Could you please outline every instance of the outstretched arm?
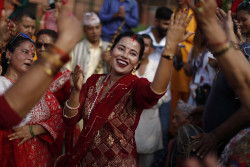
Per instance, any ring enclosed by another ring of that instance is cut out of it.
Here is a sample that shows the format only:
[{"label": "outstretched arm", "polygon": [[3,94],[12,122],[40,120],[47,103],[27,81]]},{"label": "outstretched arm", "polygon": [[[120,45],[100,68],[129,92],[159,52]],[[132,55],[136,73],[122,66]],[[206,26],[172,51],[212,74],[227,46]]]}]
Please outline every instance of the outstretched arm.
[{"label": "outstretched arm", "polygon": [[234,90],[239,97],[241,104],[241,108],[234,113],[231,117],[210,133],[208,133],[193,137],[200,140],[199,144],[195,148],[199,156],[203,157],[213,148],[221,141],[231,137],[246,125],[250,120],[250,103],[248,99],[250,98],[250,67],[249,63],[246,59],[241,51],[236,49],[232,48],[228,41],[228,38],[226,34],[219,24],[216,15],[216,1],[212,0],[206,0],[206,3],[202,0],[195,6],[190,3],[188,4],[194,11],[197,19],[205,35],[208,42],[209,47],[213,54],[216,58],[219,65],[228,82]]},{"label": "outstretched arm", "polygon": [[48,88],[52,80],[54,75],[58,72],[61,67],[66,61],[68,57],[66,54],[67,52],[68,54],[78,41],[80,41],[82,34],[81,22],[74,16],[72,14],[73,5],[74,1],[73,0],[69,0],[67,4],[63,8],[58,19],[58,31],[59,37],[55,44],[55,47],[64,52],[66,52],[63,54],[58,51],[50,50],[48,54],[40,60],[22,77],[4,94],[5,98],[10,105],[13,110],[21,117],[25,117],[30,110],[37,102]]},{"label": "outstretched arm", "polygon": [[192,17],[192,14],[185,22],[187,15],[187,11],[184,11],[177,14],[176,19],[173,18],[175,18],[174,13],[171,17],[170,27],[169,28],[166,37],[168,39],[167,41],[160,60],[153,82],[151,83],[151,87],[154,92],[160,94],[165,92],[169,83],[173,64],[173,57],[175,54],[176,50],[178,46],[178,43],[189,37],[185,35],[185,31],[186,27],[190,21]]}]

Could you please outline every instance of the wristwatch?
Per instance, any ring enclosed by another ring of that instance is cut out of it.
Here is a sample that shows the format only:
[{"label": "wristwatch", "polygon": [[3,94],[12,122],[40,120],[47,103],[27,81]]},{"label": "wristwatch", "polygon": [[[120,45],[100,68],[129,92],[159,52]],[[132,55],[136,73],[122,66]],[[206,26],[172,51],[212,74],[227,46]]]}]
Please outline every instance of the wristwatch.
[{"label": "wristwatch", "polygon": [[175,55],[161,55],[162,57],[168,59],[169,60],[173,60],[173,59]]}]

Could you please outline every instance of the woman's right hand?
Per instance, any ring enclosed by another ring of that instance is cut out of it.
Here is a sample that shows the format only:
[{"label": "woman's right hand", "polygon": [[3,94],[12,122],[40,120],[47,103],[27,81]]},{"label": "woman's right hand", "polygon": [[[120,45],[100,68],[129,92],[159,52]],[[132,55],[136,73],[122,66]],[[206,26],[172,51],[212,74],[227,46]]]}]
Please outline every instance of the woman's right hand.
[{"label": "woman's right hand", "polygon": [[75,91],[80,92],[82,87],[84,76],[83,77],[83,72],[82,68],[78,65],[77,64],[74,70],[71,74],[70,81],[70,85],[73,91]]},{"label": "woman's right hand", "polygon": [[7,19],[6,18],[6,14],[5,10],[2,10],[1,14],[0,25],[0,50],[1,50],[5,47],[5,43],[6,45],[11,39],[15,34],[16,36],[16,26],[11,20]]},{"label": "woman's right hand", "polygon": [[74,0],[68,0],[68,2],[64,5],[63,5],[59,15],[57,19],[58,27],[58,39],[54,45],[67,53],[69,53],[74,47],[82,38],[83,36],[82,25],[81,21],[76,18],[77,17],[73,15]]}]

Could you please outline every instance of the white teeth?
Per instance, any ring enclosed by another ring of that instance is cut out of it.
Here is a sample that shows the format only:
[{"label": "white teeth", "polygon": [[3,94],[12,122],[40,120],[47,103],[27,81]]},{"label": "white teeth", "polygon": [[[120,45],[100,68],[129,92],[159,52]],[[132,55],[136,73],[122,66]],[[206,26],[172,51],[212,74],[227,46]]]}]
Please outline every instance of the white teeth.
[{"label": "white teeth", "polygon": [[127,63],[121,60],[118,60],[118,62],[124,65],[127,65]]}]

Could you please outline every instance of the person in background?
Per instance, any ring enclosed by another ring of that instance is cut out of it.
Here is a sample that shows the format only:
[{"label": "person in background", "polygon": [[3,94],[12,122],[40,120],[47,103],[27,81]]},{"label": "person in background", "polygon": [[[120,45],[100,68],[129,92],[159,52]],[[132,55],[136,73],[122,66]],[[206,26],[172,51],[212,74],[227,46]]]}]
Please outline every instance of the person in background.
[{"label": "person in background", "polygon": [[[50,145],[50,150],[54,157],[58,157],[62,152],[63,147],[65,151],[66,152],[70,152],[79,135],[80,131],[80,127],[79,125],[73,126],[69,126],[69,127],[64,124],[62,130],[57,139],[53,144],[54,145]],[[49,89],[51,91],[58,101],[62,108],[64,107],[65,102],[68,98],[70,94],[70,85],[69,78],[70,80],[71,71],[67,70],[64,66],[54,78],[53,81],[50,86]],[[48,29],[42,29],[44,30],[40,30],[37,34],[36,49],[38,57],[38,59],[39,59],[43,56],[41,55],[46,53],[50,47],[52,47],[57,39],[58,36],[56,32],[52,30]]]},{"label": "person in background", "polygon": [[[135,132],[135,138],[138,156],[138,163],[139,167],[150,167],[152,164],[154,160],[154,153],[158,150],[162,149],[163,147],[163,141],[161,124],[159,116],[159,109],[160,105],[164,102],[167,97],[167,92],[158,102],[156,105],[149,109],[145,109],[142,113],[139,122],[138,126]],[[147,57],[153,52],[152,38],[147,34],[143,34],[141,35],[144,41],[145,50],[141,60],[139,69],[136,71],[136,75],[141,78],[141,77],[146,78],[151,82],[152,82],[156,72],[158,64],[152,60]]]},{"label": "person in background", "polygon": [[102,29],[102,39],[107,42],[111,42],[112,39],[114,34],[118,29],[119,27],[122,29],[121,32],[130,31],[132,27],[133,28],[137,27],[139,22],[138,9],[138,4],[136,0],[104,0],[103,3],[101,11],[99,13],[99,17],[100,17],[103,28]]},{"label": "person in background", "polygon": [[207,42],[199,27],[197,27],[194,38],[194,43],[193,47],[190,52],[188,57],[188,61],[185,63],[183,62],[181,54],[180,55],[176,60],[175,66],[174,66],[177,70],[182,68],[183,66],[184,71],[187,76],[193,76],[193,80],[190,84],[190,94],[188,102],[189,104],[198,106],[203,105],[205,105],[207,97],[208,97],[210,89],[211,89],[212,83],[216,74],[217,66],[216,60],[208,49],[207,46]]},{"label": "person in background", "polygon": [[[14,22],[16,26],[16,33],[23,33],[27,35],[34,41],[36,41],[35,33],[36,27],[36,16],[29,10],[22,10],[20,11],[19,11],[17,16],[16,17]],[[37,60],[37,56],[35,52],[35,55],[34,60]]]},{"label": "person in background", "polygon": [[[49,143],[53,143],[59,135],[63,125],[62,114],[62,110],[58,102],[52,92],[48,90],[38,103],[34,106],[26,117],[16,126],[9,130],[4,130],[0,132],[1,154],[0,166],[4,167],[15,166],[25,166],[36,167],[37,165],[52,166],[55,160],[48,149]],[[2,64],[3,70],[0,79],[0,95],[4,94],[23,74],[27,72],[32,65],[36,47],[34,41],[25,34],[21,33],[14,37],[7,45],[5,51],[2,56]]]},{"label": "person in background", "polygon": [[[222,73],[217,77],[217,84],[213,83],[218,89],[221,84],[221,88],[227,89],[226,92],[228,92],[228,87],[235,91],[225,98],[213,95],[212,97],[213,87],[210,93],[210,97],[207,102],[206,106],[210,106],[210,108],[205,108],[204,119],[204,126],[206,133],[201,134],[193,137],[193,139],[199,140],[199,141],[194,148],[197,156],[204,158],[208,153],[217,148],[216,146],[223,142],[224,142],[231,138],[241,130],[243,130],[249,127],[250,113],[250,105],[249,101],[250,95],[249,93],[250,75],[249,71],[250,67],[249,62],[241,51],[232,45],[230,44],[229,40],[239,44],[233,31],[233,27],[230,10],[228,13],[225,18],[226,18],[222,23],[226,29],[224,30],[219,23],[216,13],[217,9],[217,5],[215,1],[211,0],[207,0],[206,3],[198,2],[196,6],[188,2],[190,8],[192,8],[206,38],[208,42],[208,47],[216,58]],[[238,141],[245,145],[245,148],[249,148],[249,142],[245,142],[248,140]],[[223,79],[229,83],[227,87],[223,84]],[[240,158],[246,156],[245,152],[241,152]],[[213,92],[221,91],[221,96],[224,90],[217,89]],[[227,111],[226,113],[218,114],[218,111]],[[247,3],[242,6],[247,7]],[[209,99],[211,99],[211,103],[209,105]],[[223,75],[225,78],[219,77]]]},{"label": "person in background", "polygon": [[23,10],[19,12],[15,19],[15,21],[17,33],[23,33],[27,35],[34,40],[35,38],[34,33],[35,35],[36,25],[36,16],[32,14],[32,12],[28,10]]},{"label": "person in background", "polygon": [[56,31],[57,33],[57,24],[56,20],[60,12],[62,5],[62,0],[55,0],[55,2],[49,5],[45,4],[43,4],[41,5],[42,9],[42,15],[40,17],[39,23],[38,30],[46,29],[50,29]]},{"label": "person in background", "polygon": [[[52,80],[53,76],[57,73],[64,63],[68,61],[69,58],[67,54],[81,38],[80,36],[82,35],[81,25],[74,15],[69,15],[70,12],[72,12],[73,0],[69,0],[63,8],[61,13],[58,19],[58,24],[60,32],[58,40],[54,44],[53,48],[49,49],[47,57],[43,57],[27,72],[19,79],[17,80],[15,84],[2,95],[0,95],[0,130],[8,129],[20,123],[21,121],[35,104],[39,101],[41,97],[48,88]],[[0,28],[0,42],[6,44],[11,40],[11,34],[8,33],[8,26],[2,14]]]},{"label": "person in background", "polygon": [[[187,102],[190,94],[190,90],[189,86],[190,86],[191,77],[186,75],[183,68],[181,68],[178,72],[174,67],[171,79],[171,110],[170,123],[170,127],[169,131],[173,134],[172,121],[172,117],[173,115],[179,99],[184,100],[182,101]],[[192,35],[185,41],[181,42],[180,48],[180,54],[181,52],[183,62],[187,62],[188,56],[193,45],[193,41],[194,35]],[[188,11],[188,15],[193,15],[193,13],[192,9],[188,7],[184,0],[176,0],[177,4],[177,8],[175,11],[176,14],[183,11],[183,10],[187,10]],[[195,17],[192,17],[192,19],[187,27],[186,31],[191,34],[194,34],[196,30],[197,25]]]},{"label": "person in background", "polygon": [[68,65],[65,66],[71,71],[77,66],[75,65],[79,64],[83,70],[84,74],[84,82],[93,74],[107,73],[108,71],[108,60],[105,60],[103,54],[106,50],[109,43],[102,40],[101,36],[102,30],[102,25],[101,25],[99,17],[93,12],[89,12],[84,14],[83,23],[84,28],[84,32],[86,35],[86,39],[83,40],[79,43],[78,43],[72,52],[71,56],[72,58]]},{"label": "person in background", "polygon": [[175,138],[174,138],[169,141],[168,148],[168,152],[166,160],[165,167],[180,167],[182,162],[180,161],[182,161],[178,155],[177,140],[176,138],[178,131],[182,126],[190,123],[190,118],[188,117],[191,112],[195,109],[195,106],[190,105],[181,100],[179,100],[175,111],[173,117],[172,123],[173,123],[174,134]]},{"label": "person in background", "polygon": [[155,14],[154,25],[152,26],[143,31],[141,31],[137,34],[147,34],[152,38],[154,51],[153,53],[149,55],[149,59],[151,59],[154,61],[159,62],[161,56],[162,50],[163,50],[166,43],[166,34],[169,27],[171,15],[173,13],[172,10],[166,7],[158,7]]},{"label": "person in background", "polygon": [[[168,30],[170,22],[171,14],[173,13],[172,10],[166,7],[158,7],[155,14],[154,26],[150,26],[150,27],[143,31],[139,32],[139,34],[147,34],[152,38],[154,51],[153,53],[149,55],[149,59],[155,62],[158,64],[161,57],[162,51],[163,50],[166,43],[166,34]],[[167,152],[166,153],[167,147],[167,134],[168,134],[171,106],[171,92],[167,90],[167,97],[164,102],[160,107],[159,110],[159,114],[161,123],[162,131],[163,142],[164,148],[156,152],[155,155],[154,166],[161,166],[165,163],[165,159]],[[168,87],[170,88],[170,84]]]}]

